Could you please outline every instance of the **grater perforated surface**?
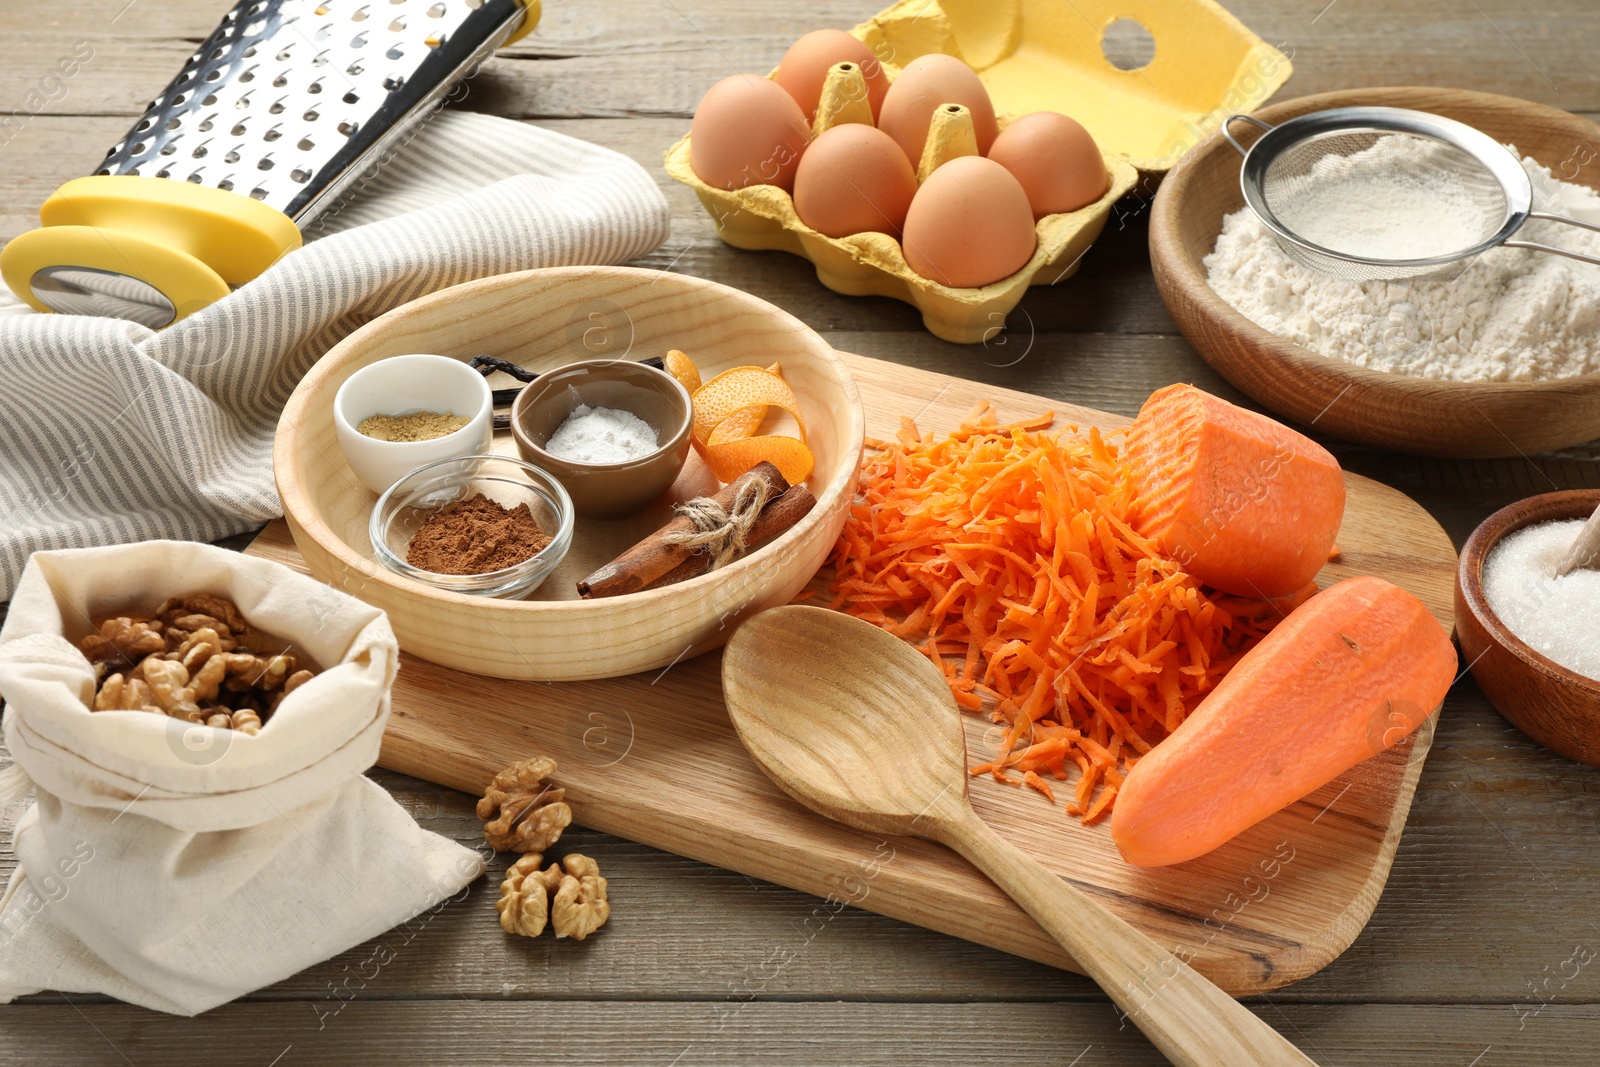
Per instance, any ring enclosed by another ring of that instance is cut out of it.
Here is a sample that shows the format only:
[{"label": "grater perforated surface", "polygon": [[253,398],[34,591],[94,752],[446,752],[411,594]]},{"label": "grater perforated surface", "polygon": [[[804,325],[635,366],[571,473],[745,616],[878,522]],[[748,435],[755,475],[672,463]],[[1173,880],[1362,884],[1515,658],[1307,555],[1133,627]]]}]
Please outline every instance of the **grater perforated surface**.
[{"label": "grater perforated surface", "polygon": [[161,177],[235,191],[279,209],[304,227],[389,143],[426,114],[454,82],[467,75],[518,25],[524,12],[517,0],[245,0],[234,7],[107,157],[97,173]]}]

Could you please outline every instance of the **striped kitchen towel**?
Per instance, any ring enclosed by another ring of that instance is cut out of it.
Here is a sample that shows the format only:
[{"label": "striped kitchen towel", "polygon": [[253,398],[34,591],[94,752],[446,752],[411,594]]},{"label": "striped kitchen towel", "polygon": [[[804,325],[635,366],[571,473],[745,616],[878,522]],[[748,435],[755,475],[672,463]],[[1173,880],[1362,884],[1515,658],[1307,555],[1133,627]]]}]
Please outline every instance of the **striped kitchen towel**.
[{"label": "striped kitchen towel", "polygon": [[371,318],[432,291],[481,277],[541,266],[622,263],[653,251],[668,235],[668,205],[654,180],[638,163],[608,149],[525,124],[483,115],[447,111],[437,116],[371,174],[345,205],[319,220],[304,246],[228,297],[159,333],[122,320],[35,313],[6,293],[0,300],[0,600],[8,600],[32,551],[126,543],[156,538],[210,540],[248,530],[282,514],[272,475],[272,447],[277,418],[297,382],[322,354]]}]

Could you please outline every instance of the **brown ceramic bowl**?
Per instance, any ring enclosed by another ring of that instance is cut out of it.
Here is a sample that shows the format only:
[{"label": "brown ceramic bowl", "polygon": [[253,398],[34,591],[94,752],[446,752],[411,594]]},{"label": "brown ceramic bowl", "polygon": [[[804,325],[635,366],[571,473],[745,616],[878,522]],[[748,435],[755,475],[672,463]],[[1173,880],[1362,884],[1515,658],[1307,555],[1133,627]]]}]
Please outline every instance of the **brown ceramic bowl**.
[{"label": "brown ceramic bowl", "polygon": [[[547,471],[565,486],[578,515],[592,518],[617,518],[638,512],[669,489],[683,467],[690,447],[692,404],[687,391],[671,374],[630,360],[600,359],[572,363],[544,373],[521,390],[513,404],[510,422],[518,450],[525,460]],[[550,438],[579,404],[625,410],[635,415],[655,429],[660,446],[640,458],[617,463],[593,464],[563,459],[544,450]]]},{"label": "brown ceramic bowl", "polygon": [[1600,490],[1574,490],[1534,496],[1495,512],[1474,531],[1461,552],[1455,594],[1455,619],[1460,648],[1476,682],[1499,712],[1531,738],[1570,759],[1600,767],[1600,683],[1557,664],[1516,637],[1493,612],[1483,592],[1482,575],[1485,558],[1499,541],[1517,529],[1547,521],[1589,517],[1600,504]]}]

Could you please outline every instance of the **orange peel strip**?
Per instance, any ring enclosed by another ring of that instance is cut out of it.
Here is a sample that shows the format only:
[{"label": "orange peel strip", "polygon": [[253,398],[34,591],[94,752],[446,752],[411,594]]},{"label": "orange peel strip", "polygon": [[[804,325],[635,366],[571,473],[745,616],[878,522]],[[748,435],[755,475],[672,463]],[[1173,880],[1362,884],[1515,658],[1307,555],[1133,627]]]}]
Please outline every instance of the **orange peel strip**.
[{"label": "orange peel strip", "polygon": [[765,419],[768,411],[768,406],[764,404],[734,412],[719,424],[705,443],[709,445],[755,437]]},{"label": "orange peel strip", "polygon": [[681,384],[691,396],[703,385],[700,372],[690,357],[680,350],[671,349],[664,358],[664,369]]},{"label": "orange peel strip", "polygon": [[712,474],[723,482],[731,482],[760,462],[767,461],[774,464],[790,484],[797,484],[809,477],[814,465],[814,457],[807,445],[795,438],[783,436],[771,435],[747,438],[707,447],[701,454]]},{"label": "orange peel strip", "polygon": [[[762,404],[733,413],[726,418],[713,432],[707,443],[708,445],[752,437],[756,435],[768,415],[768,405]],[[775,363],[765,369],[781,379],[780,365]]]},{"label": "orange peel strip", "polygon": [[[775,369],[752,367],[735,368],[718,375],[694,393],[693,444],[718,480],[729,482],[762,460],[771,461],[791,484],[804,480],[812,471],[815,459],[804,441],[806,432],[797,397]],[[800,439],[773,435],[753,436],[773,406],[789,413],[797,421]]]},{"label": "orange peel strip", "polygon": [[[767,408],[765,404],[732,414],[721,426],[723,440],[735,440],[754,436],[766,418]],[[703,385],[701,372],[691,358],[681,350],[671,349],[664,358],[664,369],[678,381],[693,396]],[[775,374],[779,373],[780,367],[776,363],[766,369]]]},{"label": "orange peel strip", "polygon": [[751,366],[732,369],[719,374],[694,394],[694,417],[693,436],[703,444],[709,440],[713,432],[728,418],[747,409],[762,407],[777,407],[790,413],[801,426],[802,440],[805,432],[797,398],[786,382],[778,375],[762,368]]}]

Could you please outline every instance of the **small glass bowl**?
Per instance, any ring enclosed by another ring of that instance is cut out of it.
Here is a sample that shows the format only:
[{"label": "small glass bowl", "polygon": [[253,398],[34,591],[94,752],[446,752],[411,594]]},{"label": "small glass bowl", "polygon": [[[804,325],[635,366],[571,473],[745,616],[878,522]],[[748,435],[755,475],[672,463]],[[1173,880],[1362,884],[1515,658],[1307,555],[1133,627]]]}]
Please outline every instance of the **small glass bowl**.
[{"label": "small glass bowl", "polygon": [[[575,513],[569,495],[560,482],[541,469],[517,458],[498,455],[476,455],[430,462],[399,479],[380,496],[369,519],[369,535],[378,560],[390,571],[438,590],[507,599],[521,599],[534,591],[564,558],[572,542]],[[447,575],[415,568],[405,558],[410,539],[434,509],[481,493],[509,509],[526,502],[536,522],[552,539],[550,544],[533,556],[510,567],[476,575]]]}]

